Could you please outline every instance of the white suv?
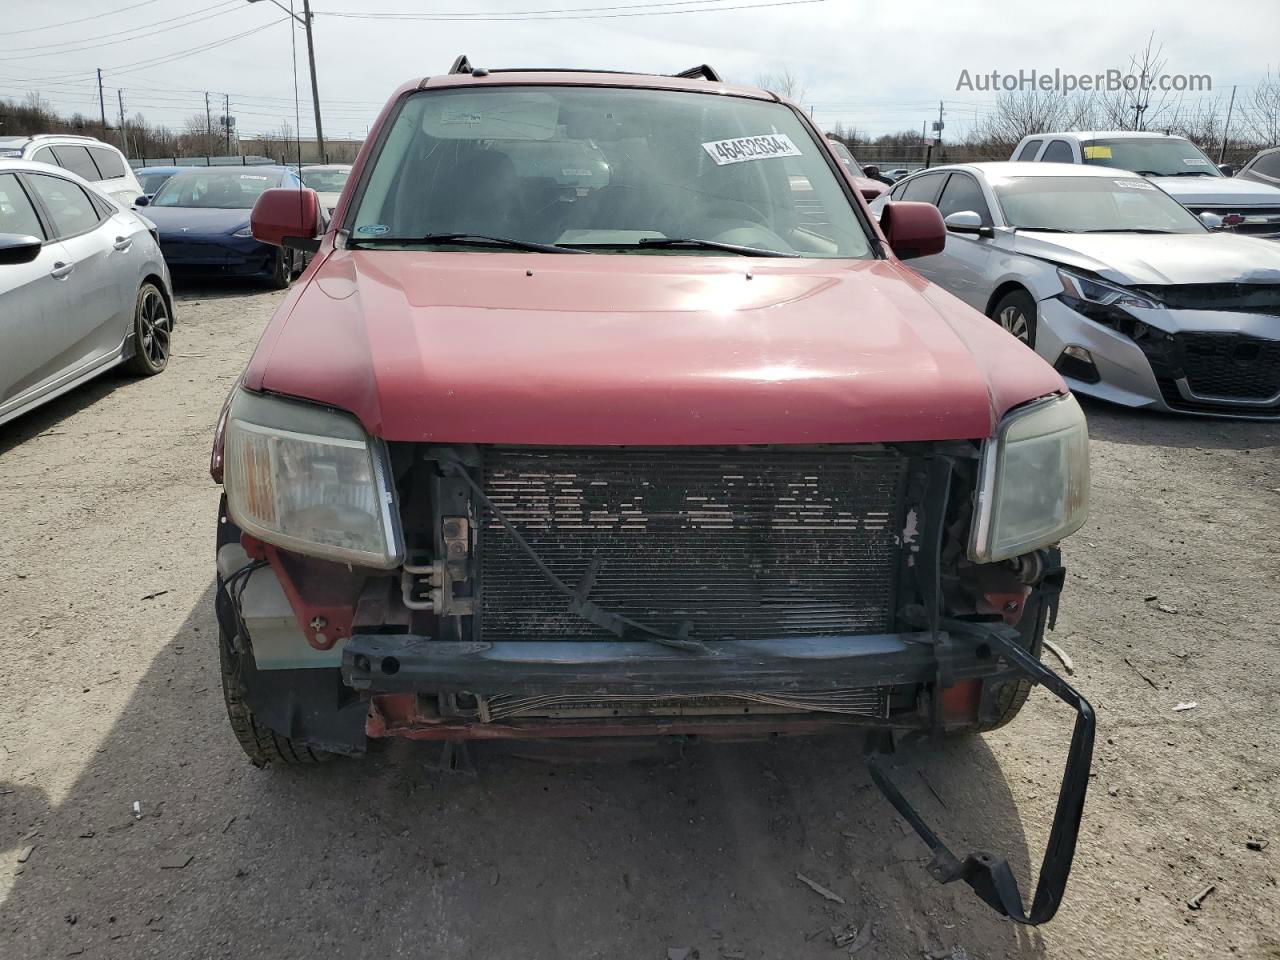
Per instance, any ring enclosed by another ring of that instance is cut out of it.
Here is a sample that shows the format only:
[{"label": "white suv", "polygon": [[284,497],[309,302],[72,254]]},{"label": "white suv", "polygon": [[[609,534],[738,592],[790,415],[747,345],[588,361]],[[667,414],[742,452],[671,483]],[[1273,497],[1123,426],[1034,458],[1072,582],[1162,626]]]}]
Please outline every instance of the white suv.
[{"label": "white suv", "polygon": [[28,136],[0,137],[0,158],[22,159],[46,163],[69,170],[90,183],[126,209],[132,207],[144,190],[120,150],[109,144],[91,137],[63,134],[37,134]]}]

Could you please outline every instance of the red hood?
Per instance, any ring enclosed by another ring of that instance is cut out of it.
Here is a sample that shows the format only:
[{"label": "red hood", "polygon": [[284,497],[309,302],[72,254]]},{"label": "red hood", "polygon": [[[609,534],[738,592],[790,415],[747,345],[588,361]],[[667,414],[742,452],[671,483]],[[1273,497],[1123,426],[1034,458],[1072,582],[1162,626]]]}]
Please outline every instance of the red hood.
[{"label": "red hood", "polygon": [[246,373],[246,386],[306,398],[352,411],[371,433],[389,440],[564,445],[782,444],[929,440],[986,437],[1005,408],[1065,387],[1053,369],[989,321],[892,261],[780,260],[693,256],[558,255],[337,250],[308,270],[308,282],[286,300],[271,323]]}]

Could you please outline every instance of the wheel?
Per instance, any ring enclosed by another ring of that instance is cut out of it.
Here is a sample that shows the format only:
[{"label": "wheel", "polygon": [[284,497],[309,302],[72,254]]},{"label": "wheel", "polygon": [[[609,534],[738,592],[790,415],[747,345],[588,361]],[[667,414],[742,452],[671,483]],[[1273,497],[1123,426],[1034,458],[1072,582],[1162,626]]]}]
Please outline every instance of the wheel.
[{"label": "wheel", "polygon": [[1014,290],[1004,295],[996,304],[992,311],[992,318],[1008,332],[1030,347],[1034,348],[1036,341],[1037,312],[1035,302],[1025,290]]},{"label": "wheel", "polygon": [[268,281],[269,285],[272,289],[281,290],[288,288],[293,278],[293,255],[291,250],[281,249],[274,263],[272,273]]},{"label": "wheel", "polygon": [[225,632],[219,629],[219,655],[223,693],[229,722],[238,742],[254,766],[262,768],[272,764],[287,765],[313,764],[330,759],[332,754],[296,743],[288,737],[280,735],[256,722],[253,712],[243,697],[240,678],[242,653],[235,651]]},{"label": "wheel", "polygon": [[142,285],[139,291],[135,309],[134,328],[136,348],[134,355],[127,361],[126,369],[137,375],[148,376],[157,374],[165,369],[170,355],[172,326],[172,317],[168,303],[160,289],[148,281]]},{"label": "wheel", "polygon": [[1018,714],[1027,700],[1033,685],[1030,680],[1024,679],[997,682],[992,692],[994,703],[994,709],[991,719],[979,722],[974,732],[989,732],[1000,728],[1011,722]]}]

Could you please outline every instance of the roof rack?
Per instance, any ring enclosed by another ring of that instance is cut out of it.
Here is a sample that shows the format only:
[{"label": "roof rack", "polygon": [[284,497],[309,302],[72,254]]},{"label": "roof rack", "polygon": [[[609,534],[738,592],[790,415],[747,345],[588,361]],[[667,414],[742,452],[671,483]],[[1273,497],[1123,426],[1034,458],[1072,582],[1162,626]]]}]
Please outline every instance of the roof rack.
[{"label": "roof rack", "polygon": [[[536,72],[599,73],[621,75],[645,75],[630,71],[570,68],[531,67],[527,68],[502,68],[486,69],[473,67],[466,55],[458,55],[450,69],[449,74],[468,74],[483,75],[489,73],[526,72]],[[717,71],[707,64],[701,64],[670,76],[686,79],[703,79],[716,83],[723,82]]]}]

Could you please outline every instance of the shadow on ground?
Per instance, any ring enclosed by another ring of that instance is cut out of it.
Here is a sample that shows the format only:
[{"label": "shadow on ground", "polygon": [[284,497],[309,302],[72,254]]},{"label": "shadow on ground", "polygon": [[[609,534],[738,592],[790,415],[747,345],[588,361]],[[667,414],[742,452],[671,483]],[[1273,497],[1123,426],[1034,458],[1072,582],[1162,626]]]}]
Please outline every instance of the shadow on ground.
[{"label": "shadow on ground", "polygon": [[1091,439],[1133,445],[1212,450],[1244,450],[1280,446],[1280,419],[1269,422],[1174,414],[1130,409],[1086,397],[1078,396],[1088,420]]},{"label": "shadow on ground", "polygon": [[[155,657],[125,707],[60,804],[22,782],[0,783],[4,849],[35,846],[0,908],[0,956],[233,957],[664,958],[668,948],[695,948],[703,958],[832,957],[831,926],[871,924],[875,936],[858,957],[896,958],[960,946],[972,957],[1040,957],[1044,950],[1037,935],[995,916],[961,884],[939,887],[924,874],[924,848],[899,822],[872,786],[851,740],[688,745],[681,754],[605,755],[601,762],[548,763],[490,749],[476,751],[476,775],[441,772],[430,745],[398,742],[362,761],[337,761],[312,769],[252,769],[225,726],[217,674],[210,586],[175,637]],[[959,853],[977,845],[1004,852],[1026,887],[1027,844],[999,763],[980,737],[902,758],[894,776]],[[847,903],[831,903],[795,880],[797,871],[838,893]]]},{"label": "shadow on ground", "polygon": [[133,382],[137,379],[121,372],[119,368],[115,368],[64,394],[0,426],[0,456],[36,436],[54,430],[64,421],[89,408],[121,386]]}]

